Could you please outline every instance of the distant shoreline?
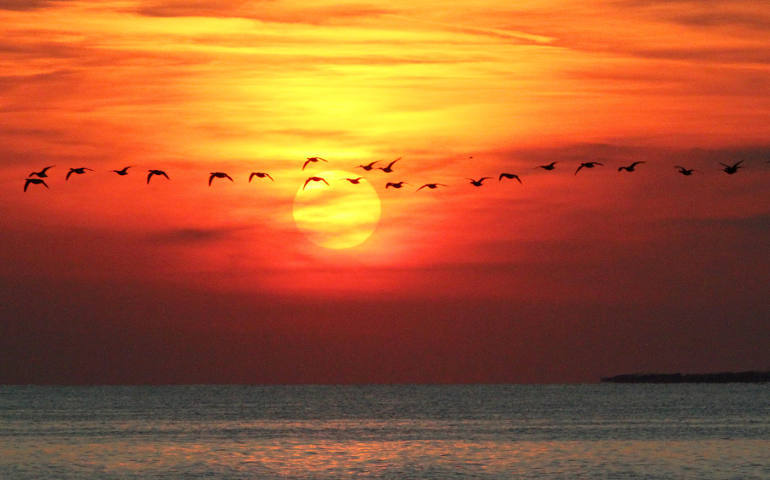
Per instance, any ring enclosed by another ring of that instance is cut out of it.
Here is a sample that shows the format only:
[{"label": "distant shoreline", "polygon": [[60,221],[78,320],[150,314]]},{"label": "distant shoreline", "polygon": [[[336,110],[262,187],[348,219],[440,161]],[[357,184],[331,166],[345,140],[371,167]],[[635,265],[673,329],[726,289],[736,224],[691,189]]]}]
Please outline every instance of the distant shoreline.
[{"label": "distant shoreline", "polygon": [[743,372],[727,372],[696,374],[668,373],[623,374],[614,376],[601,378],[601,383],[759,383],[770,382],[770,371],[745,371]]}]

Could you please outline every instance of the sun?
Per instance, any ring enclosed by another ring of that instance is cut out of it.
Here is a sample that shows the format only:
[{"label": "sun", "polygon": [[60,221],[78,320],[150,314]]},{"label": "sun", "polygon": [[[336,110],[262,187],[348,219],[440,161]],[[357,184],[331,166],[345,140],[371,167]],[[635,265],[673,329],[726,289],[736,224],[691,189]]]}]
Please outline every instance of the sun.
[{"label": "sun", "polygon": [[[379,221],[381,213],[381,205],[379,196],[374,188],[363,178],[356,174],[340,170],[328,170],[313,175],[324,179],[328,184],[318,181],[310,181],[306,187],[300,186],[294,199],[293,214],[296,225],[312,241],[321,246],[332,249],[342,249],[354,247],[363,243],[372,235]],[[347,178],[354,179],[360,178],[357,184],[350,183]]]}]

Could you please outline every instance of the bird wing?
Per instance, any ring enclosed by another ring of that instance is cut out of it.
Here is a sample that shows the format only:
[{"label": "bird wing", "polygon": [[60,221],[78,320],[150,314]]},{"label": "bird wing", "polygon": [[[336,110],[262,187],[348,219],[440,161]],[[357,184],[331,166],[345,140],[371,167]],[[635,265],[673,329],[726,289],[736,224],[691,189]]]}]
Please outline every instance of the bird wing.
[{"label": "bird wing", "polygon": [[70,169],[65,178],[65,180],[68,180],[72,173],[73,173],[73,169]]},{"label": "bird wing", "polygon": [[153,176],[154,172],[150,171],[148,174],[147,178],[147,182],[145,183],[149,184],[150,182],[151,177]]},{"label": "bird wing", "polygon": [[39,182],[47,188],[49,188],[47,184],[46,184],[44,180],[42,180]]},{"label": "bird wing", "polygon": [[96,171],[92,169],[87,167],[83,167],[84,170],[94,171]]},{"label": "bird wing", "polygon": [[386,189],[390,187],[395,185],[395,184],[391,182],[387,182],[385,187]]},{"label": "bird wing", "polygon": [[211,186],[213,179],[216,175],[213,173],[212,173],[209,178],[208,183],[209,186]]},{"label": "bird wing", "polygon": [[305,182],[303,186],[303,191],[307,185],[311,180],[311,178],[308,178]]},{"label": "bird wing", "polygon": [[428,184],[424,184],[426,185],[423,185],[416,190],[417,191],[418,191],[424,188],[428,187]]},{"label": "bird wing", "polygon": [[54,167],[55,165],[51,166],[47,166],[40,171],[43,173],[44,173],[49,169]]},{"label": "bird wing", "polygon": [[395,163],[399,161],[402,157],[400,157],[389,163],[387,168],[391,168]]},{"label": "bird wing", "polygon": [[320,177],[320,181],[324,182],[328,187],[329,185],[329,184],[325,179],[321,178]]},{"label": "bird wing", "polygon": [[739,166],[743,163],[743,160],[739,161],[733,165],[733,168],[735,168]]},{"label": "bird wing", "polygon": [[31,179],[27,178],[29,179],[26,179],[24,187],[24,192],[26,192],[29,184],[31,183]]},{"label": "bird wing", "polygon": [[170,180],[169,176],[167,175],[165,171],[161,171],[160,174]]},{"label": "bird wing", "polygon": [[329,162],[325,159],[321,157],[316,157],[320,160],[328,163]]},{"label": "bird wing", "polygon": [[225,177],[229,179],[230,181],[234,181],[233,180],[229,175],[225,174]]},{"label": "bird wing", "polygon": [[256,173],[252,172],[249,177],[249,183],[251,182],[254,176],[258,176],[257,175]]},{"label": "bird wing", "polygon": [[273,177],[269,176],[271,175],[267,173],[265,173],[266,176],[272,180],[270,181],[274,181]]},{"label": "bird wing", "polygon": [[725,167],[729,168],[731,166],[724,163],[720,162],[719,162],[719,164]]},{"label": "bird wing", "polygon": [[595,165],[604,166],[604,164],[600,162],[591,162]]},{"label": "bird wing", "polygon": [[584,164],[582,164],[576,169],[575,174],[576,176],[577,174],[584,166]]},{"label": "bird wing", "polygon": [[306,169],[304,168],[313,160],[308,159],[303,165],[302,170]]},{"label": "bird wing", "polygon": [[501,173],[499,176],[499,181],[500,181],[504,178],[512,178],[506,173]]},{"label": "bird wing", "polygon": [[646,163],[645,161],[636,161],[634,162],[633,162],[631,166],[634,167],[638,165]]},{"label": "bird wing", "polygon": [[370,163],[367,166],[370,168],[372,168],[374,164],[378,163],[378,161],[374,161]]},{"label": "bird wing", "polygon": [[629,170],[629,172],[631,167],[629,167],[622,166],[617,168],[618,172],[625,170]]},{"label": "bird wing", "polygon": [[522,182],[519,176],[514,174],[512,177],[513,178],[519,182],[519,183],[523,183]]}]

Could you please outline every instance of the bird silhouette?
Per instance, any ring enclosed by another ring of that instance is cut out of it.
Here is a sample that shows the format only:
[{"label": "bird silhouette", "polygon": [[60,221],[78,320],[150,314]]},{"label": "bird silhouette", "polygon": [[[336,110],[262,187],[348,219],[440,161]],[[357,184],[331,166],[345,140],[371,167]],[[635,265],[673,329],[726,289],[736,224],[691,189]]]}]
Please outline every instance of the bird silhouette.
[{"label": "bird silhouette", "polygon": [[518,181],[521,185],[522,182],[518,175],[509,173],[501,173],[499,176],[499,181],[500,181],[504,178],[510,179],[514,179]]},{"label": "bird silhouette", "polygon": [[360,180],[364,177],[358,177],[356,178],[345,178],[345,180],[346,180],[352,184],[359,184],[360,182]]},{"label": "bird silhouette", "polygon": [[251,182],[253,177],[255,176],[259,178],[268,178],[272,181],[274,181],[273,177],[268,174],[269,173],[261,172],[252,172],[249,177],[249,183]]},{"label": "bird silhouette", "polygon": [[70,168],[64,180],[68,180],[69,178],[73,173],[78,174],[82,174],[86,173],[86,170],[90,171],[94,171],[95,170],[85,167],[81,167],[77,168]]},{"label": "bird silhouette", "polygon": [[683,175],[688,176],[692,175],[695,171],[694,169],[688,169],[684,167],[677,165],[674,168],[678,169],[679,173]]},{"label": "bird silhouette", "polygon": [[29,185],[32,184],[41,184],[47,188],[49,188],[45,181],[41,179],[29,178],[25,179],[24,192],[26,192]]},{"label": "bird silhouette", "polygon": [[145,183],[149,184],[151,179],[153,175],[163,176],[170,180],[170,179],[166,173],[166,172],[162,170],[150,169],[147,177],[147,182]]},{"label": "bird silhouette", "polygon": [[328,161],[323,158],[319,157],[308,157],[303,165],[302,170],[304,170],[306,166],[310,163],[315,163],[319,161],[327,162],[328,164]]},{"label": "bird silhouette", "polygon": [[596,165],[603,166],[603,164],[599,162],[582,162],[575,172],[575,176],[582,168],[594,168]]},{"label": "bird silhouette", "polygon": [[473,185],[477,187],[481,187],[483,183],[484,180],[492,178],[493,177],[481,177],[480,179],[476,180],[475,180],[471,178],[466,178],[471,181],[469,182]]},{"label": "bird silhouette", "polygon": [[322,182],[326,184],[328,187],[329,183],[323,178],[319,177],[312,176],[314,177],[309,177],[305,182],[303,186],[303,191],[308,184],[308,183],[312,181],[315,182]]},{"label": "bird silhouette", "polygon": [[416,191],[418,191],[424,188],[432,189],[436,189],[439,186],[447,186],[447,185],[439,183],[427,183],[418,188]]},{"label": "bird silhouette", "polygon": [[366,165],[360,165],[355,168],[361,168],[365,170],[365,171],[369,171],[373,169],[374,168],[373,165],[377,163],[378,163],[378,161],[374,161]]},{"label": "bird silhouette", "polygon": [[555,169],[555,164],[559,162],[557,161],[555,161],[545,165],[540,165],[534,168],[541,168],[545,170],[550,171]]},{"label": "bird silhouette", "polygon": [[393,172],[392,166],[402,158],[403,157],[398,157],[398,158],[389,163],[386,167],[379,167],[379,169],[386,173],[390,173]]},{"label": "bird silhouette", "polygon": [[53,168],[55,165],[51,166],[48,166],[42,169],[41,171],[37,172],[32,172],[28,175],[31,177],[32,176],[36,176],[42,178],[48,177],[47,173],[46,173],[48,169]]},{"label": "bird silhouette", "polygon": [[113,170],[111,171],[121,176],[123,176],[127,175],[128,171],[127,170],[132,167],[131,166],[127,166],[120,170]]},{"label": "bird silhouette", "polygon": [[618,172],[619,172],[624,170],[628,172],[633,172],[635,171],[635,167],[640,164],[647,163],[644,161],[636,161],[631,164],[627,166],[622,166],[618,168]]},{"label": "bird silhouette", "polygon": [[386,189],[392,187],[398,189],[402,188],[406,183],[405,181],[400,181],[398,182],[388,182],[385,187]]},{"label": "bird silhouette", "polygon": [[226,178],[233,182],[233,180],[229,175],[224,172],[210,172],[210,176],[208,182],[208,184],[210,187],[214,178]]},{"label": "bird silhouette", "polygon": [[743,162],[743,160],[742,160],[732,165],[728,165],[720,162],[720,165],[724,166],[723,167],[723,171],[728,174],[731,175],[736,173],[741,166]]}]

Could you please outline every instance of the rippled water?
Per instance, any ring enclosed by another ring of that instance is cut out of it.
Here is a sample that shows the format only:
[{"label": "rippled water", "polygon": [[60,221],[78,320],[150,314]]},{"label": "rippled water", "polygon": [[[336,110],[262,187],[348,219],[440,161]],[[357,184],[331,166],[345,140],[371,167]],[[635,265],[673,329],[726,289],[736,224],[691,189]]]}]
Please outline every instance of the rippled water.
[{"label": "rippled water", "polygon": [[197,478],[270,479],[441,479],[464,478],[491,479],[525,478],[770,479],[770,385],[727,385],[443,386],[280,386],[50,387],[0,387],[0,479],[76,478],[81,479]]}]

